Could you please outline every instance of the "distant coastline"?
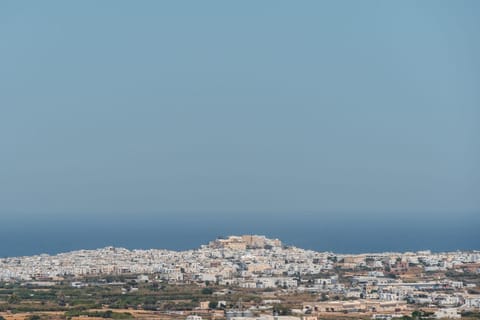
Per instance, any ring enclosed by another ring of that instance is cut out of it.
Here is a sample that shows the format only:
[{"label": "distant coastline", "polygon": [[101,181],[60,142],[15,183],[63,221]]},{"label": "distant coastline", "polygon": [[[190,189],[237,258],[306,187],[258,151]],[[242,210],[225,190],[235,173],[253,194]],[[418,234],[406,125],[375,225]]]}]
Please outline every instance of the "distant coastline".
[{"label": "distant coastline", "polygon": [[386,216],[359,218],[338,215],[326,219],[321,216],[302,214],[293,215],[248,217],[242,220],[232,219],[227,216],[203,216],[171,215],[166,218],[142,215],[116,218],[89,218],[72,220],[55,218],[27,219],[18,222],[11,218],[0,225],[0,257],[27,256],[44,253],[53,254],[82,249],[94,249],[110,246],[137,249],[162,248],[176,251],[194,249],[219,236],[227,236],[233,234],[262,234],[272,238],[278,238],[288,245],[321,252],[334,252],[340,254],[374,252],[401,252],[427,250],[434,252],[444,252],[476,250],[480,248],[480,215],[456,216],[433,220],[402,216],[396,217]]},{"label": "distant coastline", "polygon": [[[27,258],[39,256],[51,256],[75,254],[83,252],[92,252],[115,251],[135,252],[162,251],[166,252],[179,253],[199,250],[207,246],[211,246],[214,241],[236,237],[234,234],[229,236],[224,236],[218,237],[207,244],[205,243],[201,244],[196,248],[182,250],[178,250],[162,248],[132,248],[109,246],[88,249],[86,248],[82,248],[64,252],[46,253],[41,253],[29,255],[2,257],[7,259],[14,258]],[[436,254],[443,254],[466,253],[480,254],[480,245],[477,249],[446,251],[436,251],[428,249],[409,251],[392,251],[370,252],[343,253],[332,251],[320,251],[302,248],[294,245],[282,244],[281,246],[286,249],[292,248],[324,254],[331,254],[340,257],[354,256],[385,255],[406,255],[413,254],[411,255],[423,254],[427,255]],[[256,237],[266,237],[263,235],[252,235]]]}]

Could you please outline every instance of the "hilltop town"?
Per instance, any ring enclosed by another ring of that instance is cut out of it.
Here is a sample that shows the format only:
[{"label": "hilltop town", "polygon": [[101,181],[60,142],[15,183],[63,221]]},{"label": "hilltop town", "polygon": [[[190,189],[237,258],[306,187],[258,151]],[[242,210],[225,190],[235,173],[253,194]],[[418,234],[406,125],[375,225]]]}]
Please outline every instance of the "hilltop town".
[{"label": "hilltop town", "polygon": [[[126,318],[187,318],[191,320],[226,318],[230,320],[275,319],[280,320],[332,318],[345,317],[390,319],[395,317],[438,318],[478,317],[480,306],[480,251],[435,253],[428,251],[395,253],[337,254],[330,252],[318,252],[285,245],[279,240],[256,235],[243,235],[217,239],[195,250],[177,251],[155,249],[138,250],[110,247],[94,250],[82,250],[52,255],[0,258],[0,314],[6,319],[27,310],[26,316],[37,311],[49,318],[88,315],[89,310],[108,310],[113,315],[118,308]],[[45,292],[52,293],[47,297],[41,298]]]}]

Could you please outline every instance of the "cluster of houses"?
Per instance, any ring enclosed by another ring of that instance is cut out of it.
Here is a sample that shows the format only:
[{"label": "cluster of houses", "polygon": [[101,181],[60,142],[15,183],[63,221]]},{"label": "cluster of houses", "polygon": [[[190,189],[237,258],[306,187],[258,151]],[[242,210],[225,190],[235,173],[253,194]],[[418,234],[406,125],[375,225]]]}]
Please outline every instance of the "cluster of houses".
[{"label": "cluster of houses", "polygon": [[480,276],[480,251],[435,253],[429,251],[346,255],[307,250],[285,245],[279,240],[256,235],[243,235],[217,239],[195,250],[177,251],[152,249],[148,250],[132,250],[110,247],[94,250],[83,250],[53,255],[40,255],[24,257],[13,257],[0,259],[0,281],[22,281],[26,282],[55,281],[73,277],[77,279],[71,285],[75,287],[82,287],[81,277],[94,275],[141,274],[145,282],[151,279],[173,283],[213,283],[222,286],[256,289],[271,289],[283,292],[308,292],[320,298],[313,302],[305,302],[302,311],[304,315],[327,312],[371,312],[381,315],[394,315],[408,309],[410,304],[438,308],[443,317],[456,317],[460,311],[480,308],[479,281],[467,282],[448,278],[445,272],[466,273]]}]

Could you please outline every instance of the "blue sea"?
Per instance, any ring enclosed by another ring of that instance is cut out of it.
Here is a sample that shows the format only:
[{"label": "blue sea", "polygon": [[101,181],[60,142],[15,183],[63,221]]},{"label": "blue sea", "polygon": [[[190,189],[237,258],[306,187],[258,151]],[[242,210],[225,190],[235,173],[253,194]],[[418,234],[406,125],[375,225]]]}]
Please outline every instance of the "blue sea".
[{"label": "blue sea", "polygon": [[44,253],[52,254],[80,249],[91,249],[109,246],[115,246],[133,249],[147,249],[152,248],[180,250],[196,248],[220,236],[247,234],[259,234],[281,239],[285,244],[313,250],[343,253],[378,252],[391,251],[414,251],[428,249],[435,251],[473,250],[480,249],[480,215],[475,213],[461,214],[417,214],[383,214],[294,213],[272,214],[240,214],[170,213],[152,214],[92,215],[3,215],[0,227],[0,257],[30,255]]}]

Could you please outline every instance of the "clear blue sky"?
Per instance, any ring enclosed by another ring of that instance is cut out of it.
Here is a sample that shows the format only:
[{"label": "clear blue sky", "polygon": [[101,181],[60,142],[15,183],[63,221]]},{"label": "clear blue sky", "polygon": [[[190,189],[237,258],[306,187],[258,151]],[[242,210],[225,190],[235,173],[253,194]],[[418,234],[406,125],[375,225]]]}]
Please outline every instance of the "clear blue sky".
[{"label": "clear blue sky", "polygon": [[480,1],[178,1],[1,1],[0,11],[0,215],[23,214],[75,216],[142,213],[198,212],[205,213],[285,213],[310,212],[327,215],[332,212],[432,214],[480,213]]}]

